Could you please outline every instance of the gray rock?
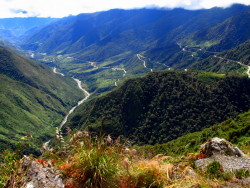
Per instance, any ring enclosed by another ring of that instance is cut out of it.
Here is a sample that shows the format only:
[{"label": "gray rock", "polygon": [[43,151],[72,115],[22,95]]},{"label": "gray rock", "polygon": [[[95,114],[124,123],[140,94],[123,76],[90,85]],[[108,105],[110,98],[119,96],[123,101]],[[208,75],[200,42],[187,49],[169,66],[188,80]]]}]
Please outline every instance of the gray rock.
[{"label": "gray rock", "polygon": [[214,161],[216,161],[220,163],[223,168],[223,170],[228,172],[229,171],[233,171],[242,169],[249,170],[250,170],[250,159],[246,157],[224,156],[226,155],[216,154],[208,158],[200,159],[196,161],[195,160],[195,164],[197,168],[205,169],[208,164]]},{"label": "gray rock", "polygon": [[215,154],[219,154],[231,156],[241,157],[245,156],[244,154],[239,148],[234,146],[229,142],[227,140],[216,137],[211,139],[210,139],[200,147],[201,154],[202,153],[206,155],[209,157]]},{"label": "gray rock", "polygon": [[200,147],[200,152],[206,155],[208,157],[207,158],[196,160],[195,163],[197,168],[205,169],[208,164],[214,161],[216,161],[220,163],[223,168],[224,171],[233,171],[242,169],[249,170],[250,170],[250,158],[247,157],[239,148],[232,145],[231,143],[224,139],[221,139],[216,137],[211,139],[210,139]]},{"label": "gray rock", "polygon": [[57,174],[56,170],[51,167],[45,167],[39,163],[35,161],[33,161],[28,157],[24,156],[24,157],[21,162],[20,170],[23,175],[24,175],[23,178],[24,182],[28,182],[23,186],[26,188],[64,188],[64,185],[62,179],[58,173]]}]

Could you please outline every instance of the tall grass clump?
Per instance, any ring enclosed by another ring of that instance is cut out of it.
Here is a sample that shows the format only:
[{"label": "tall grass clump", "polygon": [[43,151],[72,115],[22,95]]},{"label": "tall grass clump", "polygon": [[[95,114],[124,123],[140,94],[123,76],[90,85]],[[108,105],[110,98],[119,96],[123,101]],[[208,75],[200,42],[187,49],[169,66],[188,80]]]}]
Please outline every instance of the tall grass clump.
[{"label": "tall grass clump", "polygon": [[72,151],[67,158],[67,162],[60,165],[59,166],[63,173],[67,181],[65,185],[69,187],[107,187],[113,185],[115,185],[114,178],[116,174],[121,168],[119,154],[120,156],[121,146],[120,144],[111,143],[113,142],[110,136],[104,137],[96,137],[92,138],[87,132],[82,132],[78,131],[71,139],[74,145]]}]

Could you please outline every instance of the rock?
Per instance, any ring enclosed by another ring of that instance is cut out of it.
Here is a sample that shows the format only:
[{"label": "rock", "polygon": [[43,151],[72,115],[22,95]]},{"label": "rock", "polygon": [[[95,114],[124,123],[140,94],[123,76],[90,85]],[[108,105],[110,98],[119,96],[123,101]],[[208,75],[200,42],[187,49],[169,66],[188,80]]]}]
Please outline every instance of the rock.
[{"label": "rock", "polygon": [[220,163],[223,168],[224,171],[233,171],[242,169],[249,170],[250,170],[250,158],[247,157],[239,148],[234,146],[229,142],[227,140],[218,138],[214,138],[210,139],[200,147],[200,153],[204,154],[208,157],[207,158],[196,160],[195,163],[197,168],[205,169],[208,164],[214,161],[216,161]]},{"label": "rock", "polygon": [[224,139],[221,139],[217,137],[210,139],[200,147],[200,150],[202,154],[204,154],[209,157],[215,154],[219,154],[231,156],[241,157],[245,156],[243,152],[237,147],[233,146],[231,143]]},{"label": "rock", "polygon": [[226,155],[216,154],[208,158],[202,159],[198,159],[200,160],[195,161],[195,164],[197,168],[202,168],[202,169],[206,168],[207,165],[212,162],[215,161],[219,162],[223,168],[223,170],[228,172],[229,171],[233,171],[242,169],[249,170],[250,170],[250,159],[246,157],[224,156]]},{"label": "rock", "polygon": [[30,159],[29,157],[25,156],[24,157],[21,161],[21,165],[19,171],[22,172],[23,178],[23,182],[28,182],[23,186],[26,188],[64,188],[64,183],[63,185],[62,179],[55,169],[47,167],[45,167],[41,164],[37,162]]}]

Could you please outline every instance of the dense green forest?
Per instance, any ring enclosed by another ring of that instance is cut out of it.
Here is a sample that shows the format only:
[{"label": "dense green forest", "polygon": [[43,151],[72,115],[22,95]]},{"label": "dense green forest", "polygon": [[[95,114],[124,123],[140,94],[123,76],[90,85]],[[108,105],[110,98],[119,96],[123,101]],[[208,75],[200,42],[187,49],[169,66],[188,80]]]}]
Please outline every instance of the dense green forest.
[{"label": "dense green forest", "polygon": [[223,138],[239,146],[243,149],[247,147],[249,151],[250,141],[250,111],[243,113],[234,118],[230,118],[223,122],[212,126],[208,128],[205,128],[201,131],[187,134],[183,136],[173,140],[165,144],[147,145],[139,147],[139,150],[143,150],[147,153],[148,152],[153,154],[157,154],[161,153],[165,155],[175,156],[178,155],[185,155],[192,152],[197,152],[201,144],[207,140],[216,137]]},{"label": "dense green forest", "polygon": [[123,85],[110,93],[101,97],[94,98],[81,106],[68,123],[69,127],[87,129],[97,132],[101,130],[115,136],[122,135],[132,140],[138,144],[149,144],[164,143],[190,132],[194,132],[213,125],[248,110],[250,106],[250,81],[247,77],[237,76],[227,76],[211,73],[193,72],[180,72],[164,71],[162,72],[154,72],[149,74],[145,77],[127,80]]}]

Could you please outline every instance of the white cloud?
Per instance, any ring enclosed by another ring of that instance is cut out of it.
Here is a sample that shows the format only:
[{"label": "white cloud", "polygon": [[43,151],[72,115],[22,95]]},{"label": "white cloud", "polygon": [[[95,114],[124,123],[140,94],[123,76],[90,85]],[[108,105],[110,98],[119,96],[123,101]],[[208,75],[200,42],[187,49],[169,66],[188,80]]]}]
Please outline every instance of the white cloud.
[{"label": "white cloud", "polygon": [[226,7],[234,3],[239,3],[243,4],[250,5],[250,0],[0,0],[0,17],[25,17],[29,16],[52,17],[62,17],[70,15],[70,14],[75,15],[81,13],[93,12],[111,9],[116,8],[121,8],[125,9],[145,7],[155,6],[162,7],[172,8],[177,7],[182,7],[190,9],[209,8],[216,6],[222,7]]}]

